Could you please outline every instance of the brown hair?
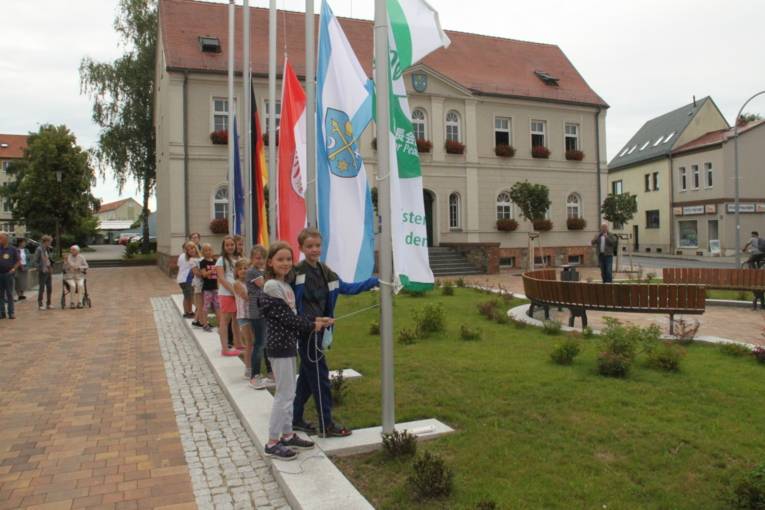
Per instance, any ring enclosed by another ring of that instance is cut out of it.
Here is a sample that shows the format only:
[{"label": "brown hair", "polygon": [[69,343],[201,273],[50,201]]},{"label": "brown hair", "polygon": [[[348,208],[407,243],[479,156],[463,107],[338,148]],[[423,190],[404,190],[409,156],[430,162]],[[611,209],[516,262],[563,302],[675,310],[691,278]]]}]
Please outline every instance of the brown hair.
[{"label": "brown hair", "polygon": [[225,251],[225,247],[226,241],[231,240],[234,244],[234,257],[238,256],[236,255],[236,243],[235,238],[230,235],[226,235],[222,240],[221,249],[221,256],[224,262],[224,272],[229,266],[233,267],[234,262]]},{"label": "brown hair", "polygon": [[236,272],[241,268],[243,267],[248,268],[250,264],[248,260],[244,258],[241,258],[236,261],[234,268],[235,272],[235,276],[236,276]]},{"label": "brown hair", "polygon": [[43,235],[41,238],[41,242],[52,241],[52,237],[49,235]]},{"label": "brown hair", "polygon": [[[290,245],[283,241],[276,241],[270,245],[267,256],[266,263],[266,271],[265,271],[267,279],[275,279],[276,277],[271,266],[267,263],[272,260],[275,255],[280,251],[284,249],[289,251],[293,260],[294,265],[294,254]],[[292,270],[285,279],[290,282]]]},{"label": "brown hair", "polygon": [[237,235],[233,236],[233,237],[235,244],[235,253],[234,253],[236,257],[240,257],[243,256],[243,253],[239,252],[238,247],[240,242],[244,243],[244,239],[242,235]]},{"label": "brown hair", "polygon": [[323,239],[320,231],[315,228],[310,227],[302,230],[299,234],[297,239],[300,247],[302,247],[304,243],[308,238],[312,237],[316,237],[320,239]]},{"label": "brown hair", "polygon": [[261,255],[263,258],[267,258],[268,254],[268,250],[262,245],[258,244],[251,247],[250,258],[252,258],[256,253]]}]

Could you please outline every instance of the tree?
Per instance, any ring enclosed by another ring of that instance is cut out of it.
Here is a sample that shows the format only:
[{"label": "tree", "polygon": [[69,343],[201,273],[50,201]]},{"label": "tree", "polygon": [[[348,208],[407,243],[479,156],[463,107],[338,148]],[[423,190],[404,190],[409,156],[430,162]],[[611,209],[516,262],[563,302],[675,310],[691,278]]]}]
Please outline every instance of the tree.
[{"label": "tree", "polygon": [[[13,216],[23,220],[28,230],[37,233],[53,233],[58,225],[72,242],[84,242],[94,233],[97,223],[94,213],[99,207],[99,201],[91,194],[90,189],[95,180],[95,173],[90,164],[90,154],[77,145],[75,135],[65,126],[42,125],[37,133],[30,133],[23,158],[9,166],[8,172],[16,178],[0,193],[10,200]],[[61,247],[61,239],[56,239],[57,246]],[[56,174],[61,171],[60,184]]]},{"label": "tree", "polygon": [[751,122],[762,120],[761,115],[754,113],[750,113],[744,112],[738,117],[737,122],[738,126],[741,127]]},{"label": "tree", "polygon": [[532,222],[544,219],[550,206],[551,202],[549,198],[549,188],[541,184],[532,184],[527,181],[517,182],[510,188],[510,199],[519,207],[524,218]]},{"label": "tree", "polygon": [[624,225],[632,219],[637,210],[637,196],[629,193],[623,193],[621,194],[609,194],[603,202],[601,209],[604,219],[616,225]]},{"label": "tree", "polygon": [[114,28],[120,34],[126,50],[124,54],[112,63],[95,62],[87,56],[80,63],[81,90],[93,98],[93,120],[102,128],[97,148],[94,153],[103,176],[110,168],[117,180],[118,190],[122,191],[128,180],[134,179],[142,186],[143,202],[143,233],[142,252],[149,252],[149,199],[154,190],[156,182],[155,133],[153,124],[155,69],[157,38],[157,9],[156,0],[119,0],[119,13],[114,22]]}]

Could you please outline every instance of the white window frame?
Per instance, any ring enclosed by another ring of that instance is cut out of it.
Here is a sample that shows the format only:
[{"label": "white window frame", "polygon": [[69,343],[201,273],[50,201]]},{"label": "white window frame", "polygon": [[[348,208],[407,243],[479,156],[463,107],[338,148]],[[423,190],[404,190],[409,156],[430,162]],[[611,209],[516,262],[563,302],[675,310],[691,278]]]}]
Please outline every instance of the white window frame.
[{"label": "white window frame", "polygon": [[[580,194],[575,192],[571,192],[567,197],[566,204],[566,211],[567,219],[579,219],[583,217],[582,208],[582,199]],[[572,209],[575,209],[577,215],[571,216]],[[572,201],[572,196],[576,200]]]},{"label": "white window frame", "polygon": [[[612,181],[611,186],[611,190],[612,194],[619,195],[624,193],[624,188],[623,179],[618,179],[620,180]],[[614,192],[614,187],[619,188],[619,192],[618,193]]]},{"label": "white window frame", "polygon": [[449,228],[452,230],[459,230],[461,227],[461,195],[457,192],[452,192],[448,198]]},{"label": "white window frame", "polygon": [[[427,113],[425,109],[420,107],[418,107],[412,110],[412,117],[411,119],[415,136],[415,139],[420,139],[417,135],[417,130],[415,126],[418,124],[422,124],[422,135],[421,139],[426,140],[429,138],[427,133],[428,129],[427,120]],[[415,119],[415,113],[419,113],[422,114],[422,119]]]},{"label": "white window frame", "polygon": [[684,167],[679,167],[679,184],[680,192],[686,192],[688,188],[687,185],[688,184],[687,179],[687,168],[683,166]]},{"label": "white window frame", "polygon": [[[445,140],[450,141],[454,141],[462,143],[461,117],[459,113],[455,110],[449,110],[445,116]],[[450,138],[449,132],[451,127],[456,130],[457,138]],[[450,120],[450,116],[454,116],[456,120]]]},{"label": "white window frame", "polygon": [[[504,132],[508,134],[508,145],[513,147],[512,117],[498,116],[494,116],[494,141],[496,147],[496,133],[500,132]],[[503,128],[498,126],[498,122],[502,122],[503,121],[507,121],[507,127]]]},{"label": "white window frame", "polygon": [[[497,220],[504,219],[514,219],[514,205],[510,197],[509,191],[503,190],[496,195],[495,202],[495,212]],[[507,200],[500,201],[500,199],[504,194],[507,198]]]},{"label": "white window frame", "polygon": [[[575,141],[575,148],[571,150],[581,150],[581,142],[580,135],[581,131],[579,123],[568,122],[564,124],[564,151],[569,150],[566,143],[569,138],[573,138]],[[574,128],[575,134],[569,134],[568,131],[569,127]]]},{"label": "white window frame", "polygon": [[[535,147],[533,141],[535,135],[542,135],[542,146],[547,148],[546,127],[546,121],[538,119],[532,119],[530,122],[530,140],[532,149]],[[541,130],[535,130],[535,124],[541,125]]]},{"label": "white window frame", "polygon": [[[213,96],[211,99],[211,107],[210,126],[211,132],[217,131],[216,126],[216,117],[225,117],[225,126],[221,129],[228,132],[228,117],[229,113],[228,98],[226,97]],[[216,101],[224,101],[226,106],[226,110],[216,110]],[[235,103],[236,106],[236,100]]]},{"label": "white window frame", "polygon": [[[262,131],[267,134],[269,129],[269,125],[270,107],[269,99],[265,98],[264,101],[264,119],[265,125]],[[275,117],[275,123],[276,131],[278,134],[280,126],[281,110],[282,107],[281,100],[276,99],[275,103],[277,111]]]},{"label": "white window frame", "polygon": [[701,183],[700,169],[698,164],[694,164],[696,165],[691,165],[691,178],[692,178],[691,182],[693,186],[691,189],[696,190],[700,189]]},{"label": "white window frame", "polygon": [[[712,189],[714,185],[713,167],[711,162],[704,162],[704,189]],[[709,183],[711,179],[711,184]]]},{"label": "white window frame", "polygon": [[660,190],[659,179],[659,173],[660,172],[656,171],[651,173],[651,179],[653,191],[658,191]]},{"label": "white window frame", "polygon": [[[225,204],[225,216],[222,218],[227,220],[230,213],[229,209],[228,188],[228,183],[220,183],[213,188],[211,195],[211,219],[216,219],[221,218],[216,215],[216,205],[221,204]],[[226,194],[226,198],[224,199],[217,196],[219,191],[225,190]]]}]

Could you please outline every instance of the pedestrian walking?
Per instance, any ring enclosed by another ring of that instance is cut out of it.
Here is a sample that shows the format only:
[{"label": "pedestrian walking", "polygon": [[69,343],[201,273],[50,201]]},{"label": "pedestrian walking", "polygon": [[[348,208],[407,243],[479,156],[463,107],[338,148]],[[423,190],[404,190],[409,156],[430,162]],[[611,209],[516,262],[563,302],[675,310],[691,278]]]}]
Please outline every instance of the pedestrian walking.
[{"label": "pedestrian walking", "polygon": [[16,248],[10,245],[8,233],[0,232],[0,319],[15,319],[13,294],[15,278],[15,273],[19,266],[20,262]]}]

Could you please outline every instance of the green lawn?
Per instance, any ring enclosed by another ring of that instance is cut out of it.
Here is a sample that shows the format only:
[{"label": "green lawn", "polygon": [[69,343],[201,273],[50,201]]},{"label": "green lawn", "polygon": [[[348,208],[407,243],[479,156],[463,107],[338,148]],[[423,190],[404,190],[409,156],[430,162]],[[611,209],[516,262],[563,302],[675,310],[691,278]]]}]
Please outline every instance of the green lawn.
[{"label": "green lawn", "polygon": [[[502,508],[725,508],[722,496],[733,477],[765,459],[765,411],[763,391],[764,368],[748,358],[730,358],[713,346],[691,345],[680,374],[670,374],[647,369],[640,358],[628,380],[607,379],[595,374],[596,339],[584,340],[583,352],[570,368],[551,364],[548,354],[557,340],[535,329],[490,323],[477,314],[476,304],[490,297],[471,289],[456,289],[456,296],[444,297],[438,292],[429,297],[398,296],[395,301],[396,329],[413,326],[412,313],[427,302],[442,302],[447,316],[447,332],[407,346],[396,344],[396,421],[435,417],[454,427],[456,434],[420,444],[420,451],[427,449],[443,456],[455,472],[455,492],[449,500],[422,504],[411,500],[405,485],[410,463],[385,460],[380,452],[336,460],[340,467],[377,508],[474,508],[481,500],[493,500]],[[354,367],[365,377],[346,382],[349,388],[345,403],[334,410],[337,421],[354,428],[380,425],[379,337],[368,334],[369,323],[379,317],[376,309],[337,322],[334,347],[328,355],[331,368]],[[342,297],[337,310],[339,316],[375,303],[379,295],[371,293],[351,298]],[[463,342],[457,334],[462,323],[483,329],[482,341]]]}]

